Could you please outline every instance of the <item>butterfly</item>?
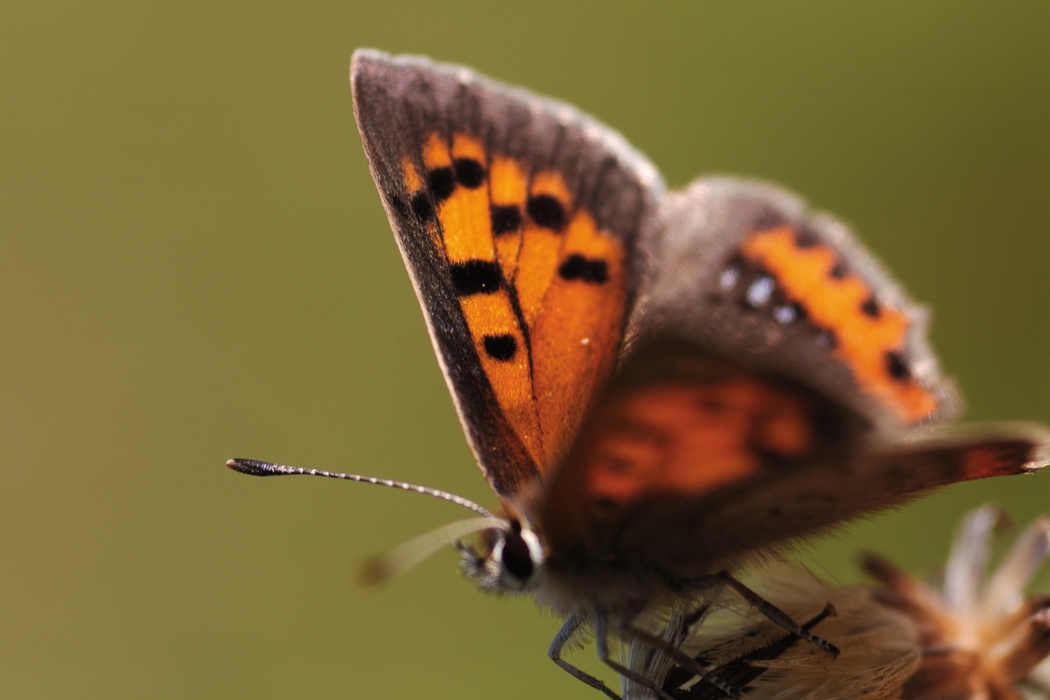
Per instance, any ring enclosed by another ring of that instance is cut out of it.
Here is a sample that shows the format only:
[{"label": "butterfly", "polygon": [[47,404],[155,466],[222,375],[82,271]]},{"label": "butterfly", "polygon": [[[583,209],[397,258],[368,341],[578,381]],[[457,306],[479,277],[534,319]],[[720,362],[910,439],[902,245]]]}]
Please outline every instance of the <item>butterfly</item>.
[{"label": "butterfly", "polygon": [[[925,316],[838,220],[810,212],[798,198],[769,184],[708,177],[668,193],[657,170],[619,134],[570,106],[489,80],[465,68],[359,49],[350,64],[354,111],[368,162],[423,311],[431,339],[473,453],[502,507],[499,514],[442,491],[351,475],[344,478],[409,488],[458,502],[484,517],[441,533],[457,541],[465,574],[487,591],[529,593],[567,620],[548,651],[552,659],[575,677],[617,699],[604,682],[561,659],[564,646],[592,627],[600,659],[665,698],[667,693],[609,657],[609,637],[643,639],[692,669],[693,661],[630,624],[640,613],[727,585],[779,625],[834,654],[835,646],[814,636],[730,575],[731,571],[805,535],[960,480],[1031,472],[1047,463],[1048,434],[1038,427],[1006,425],[971,433],[944,427],[960,405],[952,382],[943,378],[925,340]],[[319,472],[251,460],[230,460],[231,468],[260,475]],[[736,690],[709,679],[727,695]]]}]

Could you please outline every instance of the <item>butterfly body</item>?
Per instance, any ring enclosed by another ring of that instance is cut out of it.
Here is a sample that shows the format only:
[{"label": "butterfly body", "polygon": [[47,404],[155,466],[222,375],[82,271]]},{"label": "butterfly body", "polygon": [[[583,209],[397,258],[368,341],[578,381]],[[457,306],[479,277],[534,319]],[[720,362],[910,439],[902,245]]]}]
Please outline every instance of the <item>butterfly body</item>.
[{"label": "butterfly body", "polygon": [[[948,424],[960,406],[952,382],[943,378],[925,340],[926,317],[842,224],[774,186],[726,178],[702,178],[681,191],[667,193],[658,171],[617,133],[568,105],[499,84],[463,68],[360,49],[350,65],[355,114],[368,160],[471,448],[504,510],[505,524],[461,546],[464,572],[488,591],[534,593],[538,602],[569,618],[549,653],[573,675],[615,697],[600,681],[560,661],[560,650],[582,626],[593,623],[603,659],[608,628],[627,633],[631,616],[701,594],[726,581],[725,572],[850,518],[900,503],[942,485],[973,478],[1031,472],[1047,463],[1047,432],[1032,426],[997,426],[978,432],[958,431]],[[774,608],[764,612],[800,635],[808,634]]]}]

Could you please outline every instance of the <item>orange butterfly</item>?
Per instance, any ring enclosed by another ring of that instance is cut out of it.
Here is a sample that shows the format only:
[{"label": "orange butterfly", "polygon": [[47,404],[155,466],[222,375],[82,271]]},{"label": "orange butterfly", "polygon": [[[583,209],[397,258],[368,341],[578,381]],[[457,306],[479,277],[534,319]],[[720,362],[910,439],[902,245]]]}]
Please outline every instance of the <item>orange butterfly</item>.
[{"label": "orange butterfly", "polygon": [[[646,679],[608,658],[609,631],[658,646],[691,669],[696,663],[630,624],[637,613],[727,584],[784,628],[836,651],[725,573],[748,559],[851,517],[902,502],[935,487],[967,479],[1029,472],[1047,463],[1048,434],[1034,427],[998,426],[974,437],[935,427],[954,412],[955,396],[924,342],[924,316],[841,224],[772,186],[729,179],[701,179],[680,192],[666,193],[657,170],[618,134],[569,106],[491,81],[466,69],[361,49],[350,66],[355,113],[373,176],[406,263],[470,445],[503,510],[500,516],[448,493],[354,476],[344,477],[424,491],[466,505],[486,517],[443,533],[454,539],[478,530],[480,542],[460,545],[465,573],[490,592],[526,592],[567,619],[548,652],[569,673],[616,699],[603,682],[560,659],[562,648],[586,626],[594,626],[599,656],[617,671],[645,685]],[[231,460],[230,467],[253,474],[317,472],[247,460]]]}]

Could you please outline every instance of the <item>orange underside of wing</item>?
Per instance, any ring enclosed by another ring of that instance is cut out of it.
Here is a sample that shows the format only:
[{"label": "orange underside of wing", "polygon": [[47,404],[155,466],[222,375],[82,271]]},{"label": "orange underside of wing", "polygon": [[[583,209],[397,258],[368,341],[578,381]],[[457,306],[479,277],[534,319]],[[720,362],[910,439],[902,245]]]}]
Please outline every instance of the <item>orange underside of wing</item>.
[{"label": "orange underside of wing", "polygon": [[761,451],[796,457],[810,449],[812,438],[807,407],[802,399],[773,388],[755,379],[740,379],[710,386],[657,385],[626,396],[602,416],[607,425],[583,457],[587,475],[585,491],[592,497],[618,504],[657,492],[701,493],[756,473],[761,465]]},{"label": "orange underside of wing", "polygon": [[[455,173],[457,181],[449,194],[436,203],[436,244],[452,266],[471,267],[499,277],[497,283],[458,297],[477,359],[497,398],[498,407],[483,407],[476,414],[498,409],[510,423],[542,473],[551,468],[565,453],[595,390],[613,370],[623,328],[628,286],[623,243],[599,229],[592,216],[582,209],[573,209],[573,195],[560,175],[552,171],[531,171],[527,163],[486,151],[481,141],[467,134],[455,134],[450,141],[433,133],[422,147],[423,174],[418,171],[409,157],[402,162],[402,180],[410,195],[427,192],[427,175]],[[465,160],[479,164],[484,175],[482,184],[468,187],[457,175]]]},{"label": "orange underside of wing", "polygon": [[[496,156],[492,158],[489,164],[489,190],[492,207],[501,207],[522,213],[526,207],[528,179],[525,171],[520,163],[510,158]],[[522,239],[522,232],[520,228],[501,232],[495,239],[496,252],[504,278],[509,280],[515,278],[518,265]]]},{"label": "orange underside of wing", "polygon": [[638,502],[664,493],[685,496],[701,495],[757,474],[771,461],[802,459],[817,446],[810,399],[754,376],[742,375],[710,384],[660,383],[620,390],[597,406],[568,462],[560,470],[548,494],[544,522],[545,534],[554,549],[585,537],[602,522],[616,520]]},{"label": "orange underside of wing", "polygon": [[540,433],[545,436],[542,465],[554,465],[564,457],[575,435],[592,396],[612,371],[621,339],[627,290],[624,249],[618,241],[600,232],[589,214],[580,210],[568,224],[560,254],[561,262],[575,257],[606,263],[606,281],[600,284],[576,279],[567,280],[560,274],[553,274],[545,293],[542,308],[531,328],[533,360],[533,385],[539,411]]},{"label": "orange underside of wing", "polygon": [[832,332],[838,344],[834,355],[850,367],[860,387],[894,409],[904,422],[918,423],[935,412],[938,403],[935,396],[911,378],[894,376],[887,361],[888,353],[899,352],[904,346],[910,322],[906,314],[881,306],[873,315],[862,312],[865,302],[873,298],[873,291],[865,281],[852,274],[833,276],[832,271],[839,262],[834,249],[821,245],[800,247],[791,228],[783,227],[753,234],[742,245],[743,254],[770,271],[791,299],[802,304],[813,323]]},{"label": "orange underside of wing", "polygon": [[989,477],[1024,473],[1042,464],[1032,465],[1039,444],[1033,440],[1011,439],[1000,439],[969,447],[966,451],[961,471],[958,480],[969,480]]}]

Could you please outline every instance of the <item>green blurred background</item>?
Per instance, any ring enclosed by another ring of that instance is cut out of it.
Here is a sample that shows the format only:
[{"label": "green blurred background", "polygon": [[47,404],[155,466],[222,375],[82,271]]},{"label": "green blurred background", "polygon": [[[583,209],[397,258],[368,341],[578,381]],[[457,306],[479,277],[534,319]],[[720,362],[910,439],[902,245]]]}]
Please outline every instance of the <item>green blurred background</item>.
[{"label": "green blurred background", "polygon": [[[449,550],[377,592],[363,593],[350,584],[354,563],[462,514],[450,506],[406,493],[306,479],[260,480],[233,474],[222,465],[229,456],[257,457],[422,482],[492,503],[462,438],[408,281],[369,176],[352,116],[347,63],[355,46],[429,54],[571,101],[619,129],[679,187],[699,173],[734,173],[778,181],[850,221],[909,289],[937,311],[932,335],[948,371],[960,378],[974,419],[1050,419],[1050,3],[879,2],[535,3],[498,9],[489,2],[199,3],[195,2],[5,3],[0,7],[0,588],[0,696],[16,698],[599,697],[551,665],[544,652],[559,623],[525,601],[488,598],[459,577]],[[915,570],[931,570],[943,556],[954,522],[966,508],[995,499],[1021,522],[1050,507],[1050,474],[963,485],[820,542],[806,559],[844,582],[858,579],[850,556],[860,547],[876,547]],[[590,647],[571,657],[590,669],[597,665]]]}]

